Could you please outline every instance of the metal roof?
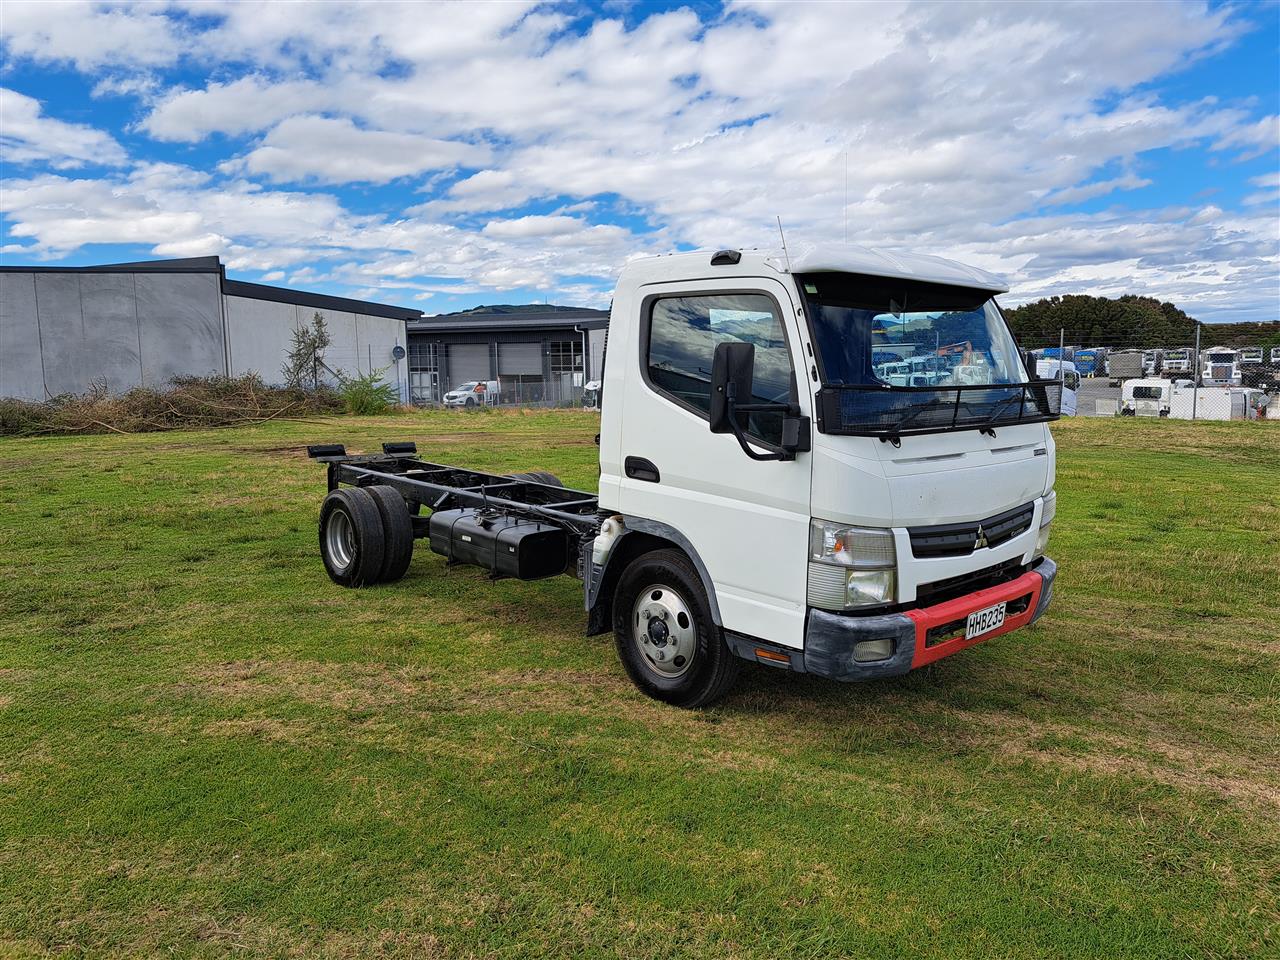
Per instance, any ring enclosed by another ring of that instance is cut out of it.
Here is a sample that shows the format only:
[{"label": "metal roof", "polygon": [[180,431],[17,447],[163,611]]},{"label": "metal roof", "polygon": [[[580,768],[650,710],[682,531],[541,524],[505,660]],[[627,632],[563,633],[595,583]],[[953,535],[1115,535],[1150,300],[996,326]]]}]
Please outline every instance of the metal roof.
[{"label": "metal roof", "polygon": [[516,314],[500,313],[470,313],[463,315],[455,314],[432,317],[425,316],[408,322],[407,329],[409,333],[445,333],[524,332],[540,330],[571,330],[576,326],[584,330],[603,329],[608,326],[609,312],[600,310],[576,310],[569,312],[551,310],[544,313],[520,313]]},{"label": "metal roof", "polygon": [[110,273],[124,272],[133,273],[144,272],[167,273],[222,273],[222,264],[217,256],[203,257],[79,266],[18,266],[6,265],[0,266],[0,272],[11,273]]},{"label": "metal roof", "polygon": [[422,317],[422,311],[373,302],[319,294],[248,282],[223,279],[223,294],[261,300],[294,304],[335,311],[355,313],[371,316],[378,316],[408,321]]}]

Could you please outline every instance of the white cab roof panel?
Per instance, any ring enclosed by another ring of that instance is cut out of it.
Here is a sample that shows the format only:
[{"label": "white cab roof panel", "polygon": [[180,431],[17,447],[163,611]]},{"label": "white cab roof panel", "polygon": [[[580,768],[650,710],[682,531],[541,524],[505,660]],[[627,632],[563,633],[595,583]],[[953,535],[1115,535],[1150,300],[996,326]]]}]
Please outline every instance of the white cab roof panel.
[{"label": "white cab roof panel", "polygon": [[[979,289],[1002,293],[1009,291],[1008,283],[1000,277],[984,270],[944,258],[921,254],[888,252],[851,244],[822,244],[798,248],[790,255],[790,273],[841,272],[917,280]],[[787,259],[780,252],[767,259],[781,271],[787,271]]]},{"label": "white cab roof panel", "polygon": [[706,250],[634,259],[624,267],[623,277],[640,284],[722,277],[745,277],[790,273],[840,272],[916,280],[964,287],[998,293],[1008,292],[1009,286],[1004,279],[987,271],[951,260],[922,254],[891,253],[852,244],[817,244],[792,248],[789,260],[781,250],[742,250],[739,264],[711,266],[710,261],[716,250]]}]

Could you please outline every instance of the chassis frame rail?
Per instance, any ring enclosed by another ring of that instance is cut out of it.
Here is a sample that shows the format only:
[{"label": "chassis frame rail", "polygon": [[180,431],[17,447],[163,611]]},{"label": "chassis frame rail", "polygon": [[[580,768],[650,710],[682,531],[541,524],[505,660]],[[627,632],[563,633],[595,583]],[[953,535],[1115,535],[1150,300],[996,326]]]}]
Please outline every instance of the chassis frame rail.
[{"label": "chassis frame rail", "polygon": [[394,487],[410,502],[422,504],[432,511],[465,507],[488,507],[560,525],[580,537],[594,536],[600,525],[598,497],[582,491],[426,461],[416,457],[416,444],[410,442],[384,443],[382,454],[348,455],[343,446],[335,444],[308,446],[308,456],[327,465],[328,490],[332,491],[342,484],[361,486],[383,484]]}]

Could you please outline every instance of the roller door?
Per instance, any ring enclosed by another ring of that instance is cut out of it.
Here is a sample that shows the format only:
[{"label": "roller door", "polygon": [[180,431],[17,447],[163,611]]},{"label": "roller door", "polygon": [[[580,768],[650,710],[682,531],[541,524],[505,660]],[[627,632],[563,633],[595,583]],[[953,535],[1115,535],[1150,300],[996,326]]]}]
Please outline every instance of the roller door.
[{"label": "roller door", "polygon": [[542,343],[499,343],[499,376],[542,376]]},{"label": "roller door", "polygon": [[451,344],[448,349],[448,371],[450,390],[467,381],[489,381],[490,375],[489,344]]}]

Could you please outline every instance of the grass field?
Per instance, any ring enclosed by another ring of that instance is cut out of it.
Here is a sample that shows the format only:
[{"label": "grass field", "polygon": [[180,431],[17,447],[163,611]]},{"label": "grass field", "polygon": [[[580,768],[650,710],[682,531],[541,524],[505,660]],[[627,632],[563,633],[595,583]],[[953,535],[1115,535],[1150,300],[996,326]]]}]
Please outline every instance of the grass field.
[{"label": "grass field", "polygon": [[302,443],[334,440],[367,450],[383,439],[416,439],[424,456],[500,471],[548,468],[572,486],[594,488],[597,420],[587,413],[421,414],[199,433],[0,441],[0,954],[369,956],[1077,957],[1257,957],[1280,954],[1280,602],[1280,431],[1270,425],[1078,420],[1057,424],[1059,514],[1050,553],[1062,564],[1055,606],[1038,627],[997,639],[909,677],[850,687],[750,668],[728,701],[705,713],[680,712],[643,699],[628,685],[608,638],[585,638],[577,581],[494,583],[420,549],[401,584],[346,592],[327,581],[317,554],[315,526],[324,473],[301,455]]}]

